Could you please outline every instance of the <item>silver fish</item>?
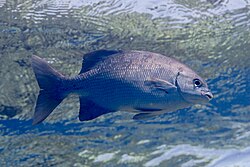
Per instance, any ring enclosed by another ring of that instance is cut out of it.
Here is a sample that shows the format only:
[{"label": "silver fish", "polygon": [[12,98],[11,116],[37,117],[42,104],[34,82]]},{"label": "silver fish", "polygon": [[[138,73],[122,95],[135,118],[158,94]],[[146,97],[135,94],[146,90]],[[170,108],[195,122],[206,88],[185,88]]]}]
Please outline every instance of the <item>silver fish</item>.
[{"label": "silver fish", "polygon": [[80,103],[79,120],[82,121],[92,120],[104,114],[120,110],[124,111],[135,112],[134,119],[142,119],[147,118],[164,113],[188,107],[198,103],[205,103],[211,100],[213,96],[205,81],[191,69],[185,65],[172,58],[155,53],[143,51],[125,51],[99,50],[84,55],[82,68],[79,74],[74,77],[67,77],[58,72],[54,69],[44,60],[36,56],[32,56],[31,60],[33,68],[40,90],[35,109],[33,120],[33,124],[38,124],[48,117],[51,112],[61,103],[61,101],[71,93],[79,95]]}]

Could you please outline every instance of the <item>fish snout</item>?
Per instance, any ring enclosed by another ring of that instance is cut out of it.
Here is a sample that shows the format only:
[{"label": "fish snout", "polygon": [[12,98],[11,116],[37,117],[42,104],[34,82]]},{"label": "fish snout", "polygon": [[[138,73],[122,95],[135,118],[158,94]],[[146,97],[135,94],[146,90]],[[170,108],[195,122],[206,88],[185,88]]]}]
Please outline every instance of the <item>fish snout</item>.
[{"label": "fish snout", "polygon": [[204,92],[202,93],[207,99],[209,101],[213,98],[213,94],[209,91]]}]

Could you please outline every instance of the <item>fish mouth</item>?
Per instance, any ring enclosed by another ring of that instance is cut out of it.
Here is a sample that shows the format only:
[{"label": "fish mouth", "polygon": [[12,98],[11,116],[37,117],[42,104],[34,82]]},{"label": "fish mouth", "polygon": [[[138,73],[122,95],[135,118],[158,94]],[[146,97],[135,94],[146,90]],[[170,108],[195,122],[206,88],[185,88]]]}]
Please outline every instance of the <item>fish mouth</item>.
[{"label": "fish mouth", "polygon": [[206,97],[209,102],[213,97],[213,94],[210,92],[201,93],[204,94],[202,95]]}]

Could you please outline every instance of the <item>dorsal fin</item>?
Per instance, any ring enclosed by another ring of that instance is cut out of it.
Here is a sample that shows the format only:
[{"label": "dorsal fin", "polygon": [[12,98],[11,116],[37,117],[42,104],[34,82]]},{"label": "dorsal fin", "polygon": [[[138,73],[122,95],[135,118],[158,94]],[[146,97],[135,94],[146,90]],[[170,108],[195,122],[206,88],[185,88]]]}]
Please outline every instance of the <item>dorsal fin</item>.
[{"label": "dorsal fin", "polygon": [[83,56],[82,68],[80,72],[80,74],[88,71],[93,67],[99,62],[106,58],[106,57],[114,54],[120,53],[123,51],[111,50],[99,50],[95,51],[88,53]]}]

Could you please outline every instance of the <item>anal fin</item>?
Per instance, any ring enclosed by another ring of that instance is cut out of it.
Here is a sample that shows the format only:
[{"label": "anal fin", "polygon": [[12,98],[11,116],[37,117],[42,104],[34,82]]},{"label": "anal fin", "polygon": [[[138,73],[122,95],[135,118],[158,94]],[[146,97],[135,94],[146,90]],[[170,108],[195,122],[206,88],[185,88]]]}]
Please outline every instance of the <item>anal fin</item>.
[{"label": "anal fin", "polygon": [[112,112],[112,111],[109,110],[98,105],[92,101],[87,99],[83,97],[80,97],[80,103],[79,120],[81,121],[85,121],[92,120],[102,115]]}]

